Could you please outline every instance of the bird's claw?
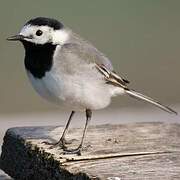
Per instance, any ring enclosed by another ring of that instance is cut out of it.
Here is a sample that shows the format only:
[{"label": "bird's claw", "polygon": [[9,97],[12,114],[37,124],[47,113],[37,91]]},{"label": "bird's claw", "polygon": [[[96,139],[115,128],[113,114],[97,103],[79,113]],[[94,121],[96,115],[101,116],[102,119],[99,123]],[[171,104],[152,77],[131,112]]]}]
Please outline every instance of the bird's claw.
[{"label": "bird's claw", "polygon": [[62,154],[74,154],[81,155],[82,145],[79,145],[77,148],[73,149],[67,149],[69,148],[65,145],[67,144],[71,144],[75,139],[68,141],[65,139],[60,139],[59,141],[54,143],[45,141],[43,143],[47,145],[50,145],[50,149],[52,149],[58,147],[62,148],[63,150]]},{"label": "bird's claw", "polygon": [[65,139],[61,139],[57,142],[53,143],[54,142],[50,142],[44,141],[43,143],[47,145],[50,145],[51,146],[50,149],[57,148],[55,147],[60,147],[64,150],[65,149],[67,149],[66,144],[68,144],[66,140]]},{"label": "bird's claw", "polygon": [[67,154],[77,154],[79,157],[81,154],[82,147],[80,145],[78,148],[74,149],[67,149],[67,146],[66,149],[63,149],[63,153],[64,155]]}]

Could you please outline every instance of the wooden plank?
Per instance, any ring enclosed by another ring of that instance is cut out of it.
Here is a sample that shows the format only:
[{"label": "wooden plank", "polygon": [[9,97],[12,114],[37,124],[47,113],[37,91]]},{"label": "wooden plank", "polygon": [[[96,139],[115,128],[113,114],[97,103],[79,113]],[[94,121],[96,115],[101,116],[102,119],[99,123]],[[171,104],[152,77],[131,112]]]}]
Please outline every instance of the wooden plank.
[{"label": "wooden plank", "polygon": [[[91,126],[88,130],[87,137],[85,143],[85,148],[82,153],[82,156],[70,155],[64,155],[62,149],[58,148],[51,149],[50,146],[42,143],[44,141],[56,141],[61,135],[63,128],[61,127],[31,127],[11,128],[6,133],[2,150],[0,165],[3,170],[10,175],[18,180],[25,179],[32,179],[30,180],[41,178],[41,180],[46,179],[70,179],[74,178],[79,179],[103,179],[114,180],[110,177],[116,177],[120,179],[180,179],[180,124],[157,123],[153,123],[139,123],[119,125],[111,125]],[[82,129],[77,128],[69,130],[68,137],[70,139],[77,139],[72,142],[71,148],[77,146],[81,137]]]}]

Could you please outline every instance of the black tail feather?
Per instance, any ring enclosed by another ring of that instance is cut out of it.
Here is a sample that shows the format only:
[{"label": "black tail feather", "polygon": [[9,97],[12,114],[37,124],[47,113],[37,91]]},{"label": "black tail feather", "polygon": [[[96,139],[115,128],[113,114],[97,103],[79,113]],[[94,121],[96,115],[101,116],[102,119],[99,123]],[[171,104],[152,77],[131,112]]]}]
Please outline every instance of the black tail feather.
[{"label": "black tail feather", "polygon": [[128,95],[139,100],[144,100],[142,101],[148,102],[154,105],[167,112],[172,114],[176,114],[177,116],[177,112],[167,106],[163,105],[157,101],[151,98],[140,93],[133,90],[127,89],[125,90]]}]

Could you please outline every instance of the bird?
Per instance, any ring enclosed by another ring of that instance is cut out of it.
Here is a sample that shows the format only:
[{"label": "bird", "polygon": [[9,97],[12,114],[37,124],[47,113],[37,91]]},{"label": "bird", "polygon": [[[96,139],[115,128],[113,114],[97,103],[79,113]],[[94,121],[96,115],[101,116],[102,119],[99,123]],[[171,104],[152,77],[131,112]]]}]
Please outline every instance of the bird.
[{"label": "bird", "polygon": [[[177,114],[177,112],[169,107],[164,105],[157,101],[130,88],[129,87],[129,81],[123,77],[119,76],[115,71],[109,58],[101,52],[94,46],[90,42],[86,40],[59,21],[53,18],[43,17],[35,17],[26,22],[18,34],[17,34],[6,39],[10,41],[19,41],[23,44],[25,51],[24,63],[28,78],[37,93],[42,97],[51,102],[59,105],[68,107],[71,111],[71,113],[60,139],[56,143],[44,142],[54,147],[60,146],[65,153],[76,154],[81,155],[84,140],[90,120],[92,116],[92,111],[105,108],[110,105],[112,97],[120,95],[128,95],[131,97],[150,103],[171,114]],[[86,121],[80,143],[77,148],[68,148],[68,143],[65,137],[71,121],[76,111],[85,112],[86,117]]]}]

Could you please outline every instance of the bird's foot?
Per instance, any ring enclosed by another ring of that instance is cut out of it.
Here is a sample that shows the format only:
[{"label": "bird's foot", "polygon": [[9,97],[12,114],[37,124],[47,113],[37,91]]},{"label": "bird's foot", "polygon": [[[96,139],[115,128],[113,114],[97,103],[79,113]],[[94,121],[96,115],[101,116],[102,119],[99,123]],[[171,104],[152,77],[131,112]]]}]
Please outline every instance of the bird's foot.
[{"label": "bird's foot", "polygon": [[81,143],[77,148],[73,149],[67,149],[67,147],[65,148],[63,148],[63,153],[61,153],[65,155],[66,154],[76,154],[80,156],[82,153],[81,154],[82,150],[86,151],[90,150],[88,149],[93,147],[91,145],[83,146],[83,148]]},{"label": "bird's foot", "polygon": [[66,143],[67,143],[65,139],[61,139],[57,142],[52,142],[44,141],[43,143],[47,145],[50,145],[50,149],[56,148],[57,147],[61,147],[62,149],[66,148]]},{"label": "bird's foot", "polygon": [[50,149],[52,149],[58,147],[62,148],[63,150],[62,154],[74,154],[81,155],[81,151],[82,147],[81,145],[74,149],[67,149],[69,148],[65,145],[67,144],[71,144],[74,139],[69,141],[68,141],[64,139],[60,139],[59,141],[54,143],[45,141],[43,143],[47,145],[50,145]]},{"label": "bird's foot", "polygon": [[77,154],[79,157],[81,154],[82,146],[81,145],[76,148],[74,149],[67,149],[67,147],[65,148],[63,148],[63,153],[64,155],[69,154]]},{"label": "bird's foot", "polygon": [[67,140],[65,138],[61,138],[58,142],[52,143],[54,142],[50,142],[44,141],[43,143],[47,145],[50,145],[51,146],[50,149],[57,148],[55,147],[60,147],[64,150],[65,149],[67,149],[66,145],[71,144],[73,144],[71,143],[77,139]]}]

